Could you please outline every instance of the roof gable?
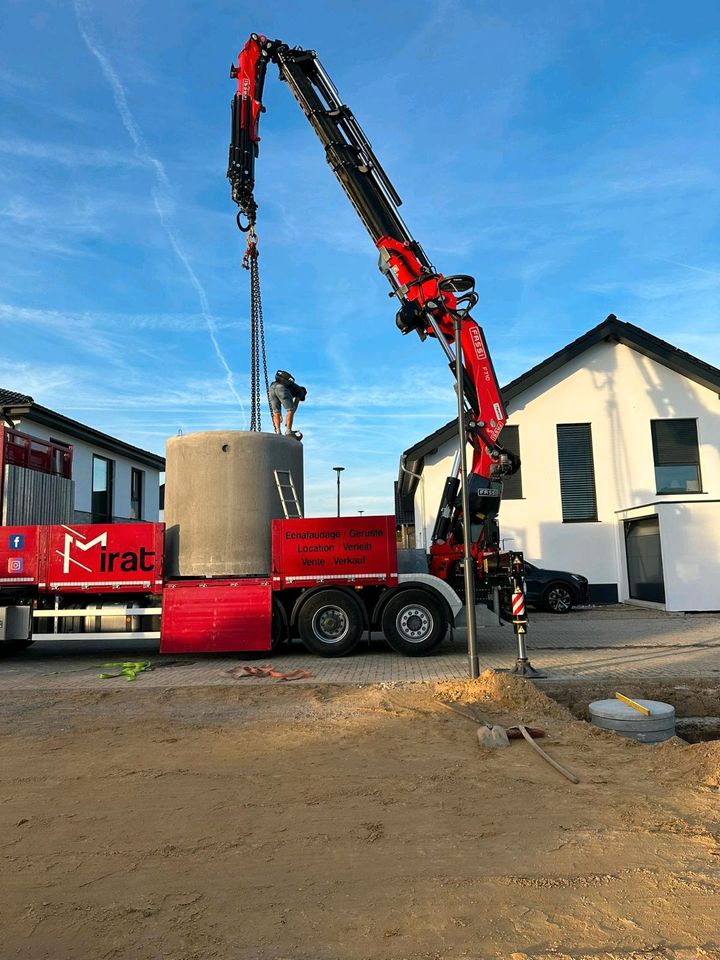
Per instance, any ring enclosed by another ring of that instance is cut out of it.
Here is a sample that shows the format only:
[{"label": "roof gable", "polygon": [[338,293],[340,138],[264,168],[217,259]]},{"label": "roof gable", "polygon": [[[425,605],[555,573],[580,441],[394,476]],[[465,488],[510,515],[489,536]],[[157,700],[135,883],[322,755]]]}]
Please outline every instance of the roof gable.
[{"label": "roof gable", "polygon": [[[634,325],[618,319],[614,314],[610,314],[604,321],[501,388],[501,393],[505,403],[509,402],[594,346],[604,342],[616,342],[624,345],[715,392],[720,395],[720,369],[713,366]],[[455,418],[409,448],[401,455],[399,480],[400,492],[404,495],[414,489],[418,480],[411,475],[422,473],[424,458],[457,434],[457,418]]]},{"label": "roof gable", "polygon": [[686,352],[634,325],[618,319],[614,314],[610,314],[604,321],[564,347],[502,388],[503,399],[507,402],[589,349],[602,342],[614,341],[624,345],[715,392],[720,394],[720,370]]}]

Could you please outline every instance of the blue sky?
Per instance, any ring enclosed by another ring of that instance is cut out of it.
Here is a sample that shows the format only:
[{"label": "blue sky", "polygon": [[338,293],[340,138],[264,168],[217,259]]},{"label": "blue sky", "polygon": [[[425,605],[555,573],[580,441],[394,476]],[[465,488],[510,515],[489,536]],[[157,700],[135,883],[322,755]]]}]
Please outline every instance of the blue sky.
[{"label": "blue sky", "polygon": [[[249,413],[248,275],[239,268],[243,248],[226,179],[231,62],[252,30],[315,50],[364,129],[402,198],[405,221],[440,271],[475,274],[481,301],[474,315],[484,327],[501,384],[509,381],[612,313],[720,366],[720,7],[705,2],[458,2],[206,2],[182,0],[5,0],[0,71],[0,385],[32,394],[38,402],[160,454],[167,436],[199,430],[247,428]],[[451,380],[438,345],[399,335],[372,244],[328,168],[322,148],[272,67],[268,74],[256,190],[269,364],[291,370],[310,392],[296,422],[305,435],[307,513],[334,513],[336,465],[343,465],[343,512],[390,512],[400,452],[452,417],[456,406]]]}]

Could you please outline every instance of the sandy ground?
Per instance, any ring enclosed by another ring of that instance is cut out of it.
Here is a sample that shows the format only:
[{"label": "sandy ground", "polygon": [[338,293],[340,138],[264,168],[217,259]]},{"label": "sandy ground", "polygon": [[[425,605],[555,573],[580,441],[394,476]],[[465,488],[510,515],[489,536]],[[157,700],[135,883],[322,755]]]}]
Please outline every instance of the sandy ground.
[{"label": "sandy ground", "polygon": [[[720,789],[720,744],[642,746],[586,726],[528,683],[489,673],[475,682],[380,687],[249,685],[234,688],[143,691],[139,684],[101,693],[8,693],[2,703],[0,954],[1,958],[231,960],[384,960],[446,958],[629,960],[720,958]],[[436,703],[439,697],[473,705],[489,720],[538,724],[550,733],[542,745],[581,778],[579,786],[566,781],[521,741],[504,750],[481,750],[472,724]]]}]

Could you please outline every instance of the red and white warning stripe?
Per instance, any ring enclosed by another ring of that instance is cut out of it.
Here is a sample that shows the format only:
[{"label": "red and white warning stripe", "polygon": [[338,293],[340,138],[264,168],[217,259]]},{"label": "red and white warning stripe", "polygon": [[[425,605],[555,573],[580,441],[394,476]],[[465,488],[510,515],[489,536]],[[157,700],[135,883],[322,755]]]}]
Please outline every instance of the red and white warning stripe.
[{"label": "red and white warning stripe", "polygon": [[518,591],[512,595],[512,612],[514,617],[524,616],[525,612],[525,600],[523,592]]}]

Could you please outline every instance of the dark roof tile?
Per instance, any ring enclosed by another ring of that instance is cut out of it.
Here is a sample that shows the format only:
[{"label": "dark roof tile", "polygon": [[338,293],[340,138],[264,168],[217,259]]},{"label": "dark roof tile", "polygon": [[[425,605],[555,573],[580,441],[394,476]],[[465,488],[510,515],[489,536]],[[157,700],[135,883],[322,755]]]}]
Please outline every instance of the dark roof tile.
[{"label": "dark roof tile", "polygon": [[33,397],[3,388],[0,388],[0,408],[4,408],[8,406],[25,406],[33,404]]}]

